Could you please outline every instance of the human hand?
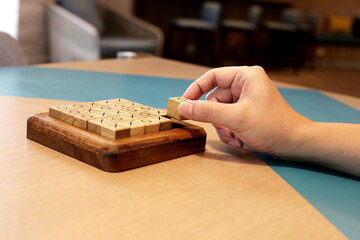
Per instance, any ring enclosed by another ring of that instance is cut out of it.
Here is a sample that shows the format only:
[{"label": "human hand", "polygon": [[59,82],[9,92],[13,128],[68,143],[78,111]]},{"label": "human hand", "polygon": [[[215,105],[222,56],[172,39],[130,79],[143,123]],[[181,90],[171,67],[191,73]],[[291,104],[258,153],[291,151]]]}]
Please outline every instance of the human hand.
[{"label": "human hand", "polygon": [[279,156],[288,157],[291,152],[293,152],[298,144],[297,132],[307,125],[311,123],[311,121],[294,111],[285,100],[261,67],[256,66],[252,67],[228,67],[213,69],[206,73],[189,86],[183,96],[192,100],[197,100],[204,94],[212,90],[207,96],[205,101],[187,101],[180,104],[178,110],[181,115],[193,120],[212,123],[216,129],[220,139],[224,142],[234,147],[241,148],[244,143],[255,150]]}]

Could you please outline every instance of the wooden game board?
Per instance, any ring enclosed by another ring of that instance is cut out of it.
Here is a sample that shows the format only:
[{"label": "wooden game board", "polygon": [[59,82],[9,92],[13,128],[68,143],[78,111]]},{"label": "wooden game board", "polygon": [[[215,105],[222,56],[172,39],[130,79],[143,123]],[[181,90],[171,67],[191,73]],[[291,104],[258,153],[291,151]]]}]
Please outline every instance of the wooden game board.
[{"label": "wooden game board", "polygon": [[[108,100],[49,107],[49,112],[32,115],[27,122],[27,137],[30,139],[103,170],[114,172],[130,169],[198,152],[205,151],[206,133],[202,128],[183,121],[167,118],[167,111],[150,107],[124,99],[119,98]],[[173,111],[174,105],[170,98],[168,107]],[[178,103],[185,99],[175,98]]]}]

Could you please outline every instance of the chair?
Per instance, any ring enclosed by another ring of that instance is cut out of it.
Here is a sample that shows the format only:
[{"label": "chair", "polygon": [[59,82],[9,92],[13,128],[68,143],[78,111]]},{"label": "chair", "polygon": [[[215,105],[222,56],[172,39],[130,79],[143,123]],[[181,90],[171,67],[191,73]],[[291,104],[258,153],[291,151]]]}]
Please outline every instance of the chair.
[{"label": "chair", "polygon": [[[167,54],[170,55],[171,50],[173,41],[173,37],[174,31],[184,31],[196,33],[199,35],[200,41],[198,45],[208,48],[207,50],[203,49],[203,53],[207,52],[214,53],[214,49],[216,50],[217,32],[220,18],[222,9],[222,4],[218,2],[207,1],[202,4],[200,18],[177,18],[171,20],[168,32],[168,45]],[[207,42],[209,42],[209,36],[214,44],[206,45],[203,38],[207,38]],[[204,57],[203,55],[199,57]]]},{"label": "chair", "polygon": [[96,60],[102,57],[116,57],[117,51],[125,51],[144,52],[159,55],[161,54],[163,45],[163,32],[157,27],[134,16],[124,12],[116,5],[104,1],[98,6],[96,0],[88,0],[84,1],[72,0],[59,0],[61,6],[54,4],[47,4],[48,22],[49,26],[48,30],[50,57],[51,62],[76,61]]},{"label": "chair", "polygon": [[221,12],[222,6],[219,2],[214,2],[208,1],[203,3],[201,12],[200,19],[188,18],[181,18],[173,19],[171,22],[171,27],[179,28],[184,29],[205,30],[215,30],[218,26],[220,16]]},{"label": "chair", "polygon": [[21,49],[17,41],[8,34],[4,32],[0,32],[0,67],[9,66],[17,66],[26,65],[26,61]]},{"label": "chair", "polygon": [[270,52],[270,57],[267,61],[267,63],[274,66],[275,65],[283,66],[284,65],[290,65],[294,66],[295,71],[302,64],[300,59],[302,59],[299,44],[301,44],[301,34],[299,30],[300,25],[301,13],[299,10],[293,9],[284,9],[281,15],[280,21],[265,21],[263,24],[263,29],[270,34],[270,45],[264,47],[269,54]]},{"label": "chair", "polygon": [[254,58],[256,33],[257,32],[263,10],[262,6],[256,5],[250,5],[248,12],[247,20],[229,19],[223,19],[221,26],[221,43],[222,49],[226,49],[226,44],[228,37],[229,33],[232,32],[245,33],[247,36],[247,44],[249,52],[249,58],[252,59]]},{"label": "chair", "polygon": [[276,21],[265,21],[263,25],[266,29],[274,31],[292,32],[296,32],[299,28],[300,22],[301,13],[299,10],[293,9],[285,9],[282,13],[281,20],[280,22]]},{"label": "chair", "polygon": [[316,12],[310,11],[312,12],[308,12],[306,16],[305,23],[301,24],[299,28],[299,32],[300,37],[299,42],[301,43],[299,50],[301,54],[302,52],[300,60],[301,58],[304,66],[305,64],[309,67],[314,69],[315,67],[316,50],[315,37],[316,24],[317,20],[317,16]]},{"label": "chair", "polygon": [[263,9],[261,6],[257,5],[251,5],[249,8],[247,19],[246,21],[242,20],[229,19],[225,19],[222,21],[222,25],[221,27],[226,29],[227,30],[251,31],[255,31],[259,25],[260,19]]}]

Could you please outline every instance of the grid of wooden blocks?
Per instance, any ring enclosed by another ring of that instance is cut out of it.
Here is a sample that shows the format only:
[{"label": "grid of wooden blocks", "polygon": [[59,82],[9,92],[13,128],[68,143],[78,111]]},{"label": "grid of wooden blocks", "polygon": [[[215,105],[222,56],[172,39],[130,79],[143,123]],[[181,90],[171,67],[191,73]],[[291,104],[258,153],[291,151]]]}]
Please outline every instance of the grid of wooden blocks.
[{"label": "grid of wooden blocks", "polygon": [[171,129],[172,121],[168,118],[164,116],[168,115],[166,110],[154,108],[124,99],[120,98],[94,102],[88,102],[68,105],[54,106],[49,108],[49,116],[90,131],[112,139],[117,139],[142,135]]},{"label": "grid of wooden blocks", "polygon": [[116,172],[151,164],[191,154],[204,151],[206,142],[206,133],[203,128],[184,121],[178,121],[181,117],[177,112],[177,107],[181,102],[187,100],[179,97],[169,99],[168,111],[147,106],[121,98],[94,102],[79,103],[50,107],[49,112],[34,114],[27,119],[27,138],[32,140],[105,171]]}]

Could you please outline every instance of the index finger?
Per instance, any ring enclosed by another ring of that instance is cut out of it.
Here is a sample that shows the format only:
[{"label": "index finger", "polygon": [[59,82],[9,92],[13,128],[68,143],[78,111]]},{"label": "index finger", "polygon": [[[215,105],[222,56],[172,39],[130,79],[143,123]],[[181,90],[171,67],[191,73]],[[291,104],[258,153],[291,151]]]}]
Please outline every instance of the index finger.
[{"label": "index finger", "polygon": [[210,70],[203,75],[191,84],[187,89],[183,95],[186,98],[194,100],[199,99],[203,95],[207,93],[216,87],[225,88],[230,88],[234,81],[239,78],[243,75],[243,69],[247,67],[241,66],[243,67],[229,67],[217,68]]}]

